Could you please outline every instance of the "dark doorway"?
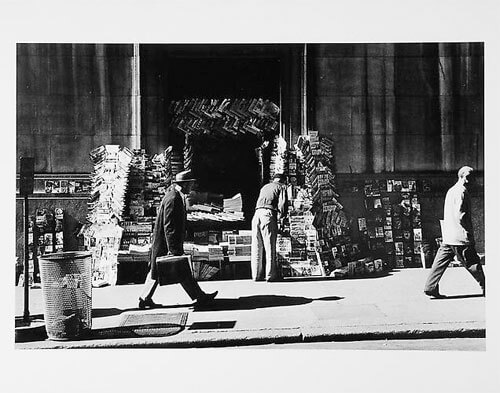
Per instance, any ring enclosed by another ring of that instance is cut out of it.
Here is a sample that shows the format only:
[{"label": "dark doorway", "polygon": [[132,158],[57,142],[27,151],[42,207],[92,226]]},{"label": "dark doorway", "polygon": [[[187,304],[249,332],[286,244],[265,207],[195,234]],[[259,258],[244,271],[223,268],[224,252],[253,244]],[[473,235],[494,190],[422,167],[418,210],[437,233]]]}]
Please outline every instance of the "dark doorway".
[{"label": "dark doorway", "polygon": [[[170,126],[172,114],[168,111],[172,102],[185,99],[204,98],[220,99],[225,98],[261,98],[280,105],[282,70],[282,61],[285,49],[282,45],[262,44],[146,44],[141,46],[141,125],[145,131],[141,143],[153,152],[159,152],[171,144],[177,151],[182,151],[185,140],[184,134]],[[205,135],[193,137],[191,141],[193,149],[192,168],[198,178],[200,190],[223,195],[226,199],[238,193],[242,194],[244,213],[248,223],[251,218],[260,187],[261,171],[255,150],[262,142],[250,135],[242,135],[234,138],[214,137]]]},{"label": "dark doorway", "polygon": [[257,138],[241,137],[233,139],[199,136],[192,139],[193,152],[192,169],[197,176],[200,190],[221,194],[226,198],[232,197],[238,193],[242,194],[243,210],[247,223],[252,218],[261,183],[260,168],[255,150],[261,144]]},{"label": "dark doorway", "polygon": [[[253,50],[249,47],[247,52],[240,47],[237,54],[230,54],[230,47],[214,45],[204,49],[203,53],[197,53],[198,47],[184,47],[183,55],[176,55],[172,53],[168,56],[167,88],[169,101],[196,98],[257,98],[268,99],[279,105],[280,99],[280,61],[278,56],[253,56]],[[261,184],[261,170],[255,149],[263,142],[254,136],[243,135],[232,138],[216,137],[203,135],[193,137],[191,141],[193,149],[192,171],[197,175],[200,190],[221,194],[227,199],[241,192],[243,203],[243,210],[247,224],[251,220]],[[175,130],[169,129],[171,142],[184,143],[184,136]]]}]

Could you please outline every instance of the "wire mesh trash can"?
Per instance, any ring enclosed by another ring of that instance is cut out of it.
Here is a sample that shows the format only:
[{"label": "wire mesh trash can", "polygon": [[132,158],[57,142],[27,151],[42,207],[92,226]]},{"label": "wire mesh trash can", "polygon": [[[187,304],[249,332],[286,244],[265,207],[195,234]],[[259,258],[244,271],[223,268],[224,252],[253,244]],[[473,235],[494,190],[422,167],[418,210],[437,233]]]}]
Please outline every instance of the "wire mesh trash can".
[{"label": "wire mesh trash can", "polygon": [[92,296],[91,273],[91,252],[59,252],[42,256],[40,262],[41,282],[45,324],[48,338],[52,340],[67,340],[76,339],[91,331],[91,312],[92,308],[91,301]]}]

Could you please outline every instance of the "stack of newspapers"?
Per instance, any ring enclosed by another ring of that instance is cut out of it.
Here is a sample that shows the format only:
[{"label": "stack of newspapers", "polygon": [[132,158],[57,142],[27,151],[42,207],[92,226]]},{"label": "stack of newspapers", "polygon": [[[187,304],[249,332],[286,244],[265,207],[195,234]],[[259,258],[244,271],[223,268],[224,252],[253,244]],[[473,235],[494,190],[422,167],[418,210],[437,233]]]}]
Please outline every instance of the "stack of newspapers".
[{"label": "stack of newspapers", "polygon": [[240,213],[242,212],[242,198],[241,193],[239,193],[230,198],[225,198],[223,201],[223,208],[225,212]]},{"label": "stack of newspapers", "polygon": [[222,247],[211,245],[204,245],[189,243],[185,243],[184,248],[184,253],[191,256],[191,266],[193,277],[197,280],[207,280],[211,278],[220,270],[219,267],[220,262],[223,258],[222,251]]}]

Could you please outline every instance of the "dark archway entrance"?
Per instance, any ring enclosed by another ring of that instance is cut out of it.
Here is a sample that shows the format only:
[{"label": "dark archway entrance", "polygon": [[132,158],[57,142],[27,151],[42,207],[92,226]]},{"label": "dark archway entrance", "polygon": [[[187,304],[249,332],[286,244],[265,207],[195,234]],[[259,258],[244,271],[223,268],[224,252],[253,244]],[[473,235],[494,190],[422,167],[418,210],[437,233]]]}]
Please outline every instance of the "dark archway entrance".
[{"label": "dark archway entrance", "polygon": [[221,194],[226,198],[231,197],[238,193],[242,194],[243,210],[247,223],[251,220],[262,181],[261,172],[262,168],[257,155],[256,150],[261,144],[257,138],[245,136],[233,139],[199,136],[192,139],[193,157],[191,168],[199,180],[198,184],[201,190]]}]

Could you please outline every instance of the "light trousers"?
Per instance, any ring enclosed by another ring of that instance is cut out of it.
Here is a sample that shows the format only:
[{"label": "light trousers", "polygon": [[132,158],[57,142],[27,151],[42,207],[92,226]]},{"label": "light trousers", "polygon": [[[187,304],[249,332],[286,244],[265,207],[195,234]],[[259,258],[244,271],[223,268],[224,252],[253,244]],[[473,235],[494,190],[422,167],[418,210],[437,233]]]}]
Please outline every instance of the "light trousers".
[{"label": "light trousers", "polygon": [[438,284],[450,262],[457,256],[457,258],[464,267],[465,267],[478,283],[484,291],[485,289],[485,276],[481,264],[480,259],[473,245],[458,246],[454,245],[448,245],[443,243],[438,250],[436,255],[423,291],[431,292],[438,289]]},{"label": "light trousers", "polygon": [[277,214],[271,210],[267,209],[257,209],[252,220],[252,233],[251,256],[252,280],[271,280],[279,278],[279,270],[277,265],[276,250],[276,245],[278,229]]}]

